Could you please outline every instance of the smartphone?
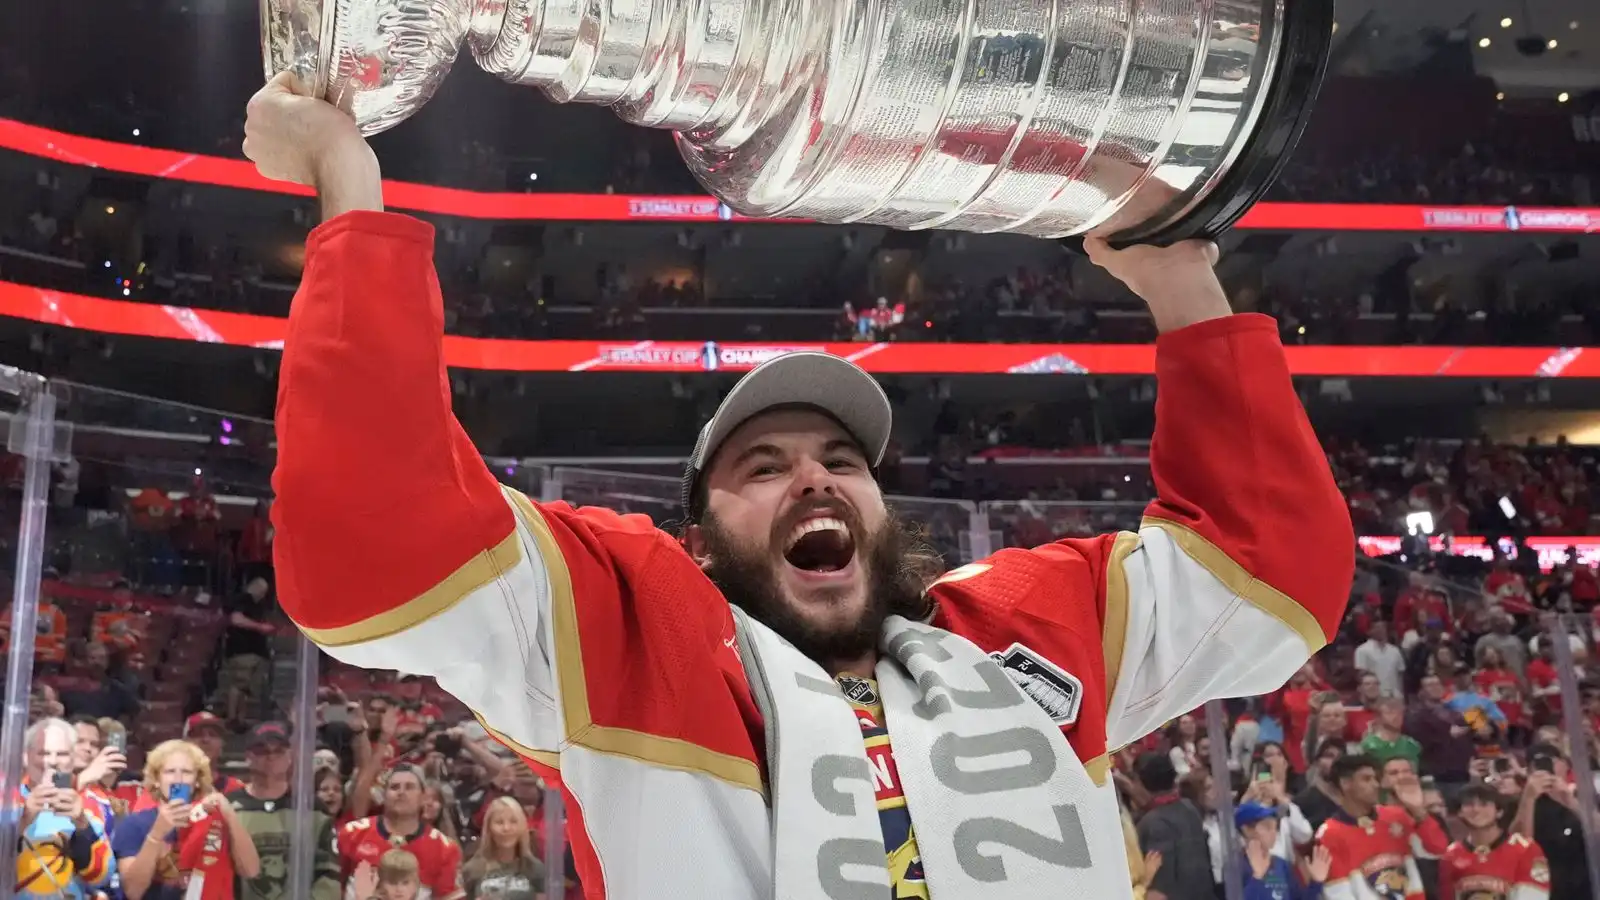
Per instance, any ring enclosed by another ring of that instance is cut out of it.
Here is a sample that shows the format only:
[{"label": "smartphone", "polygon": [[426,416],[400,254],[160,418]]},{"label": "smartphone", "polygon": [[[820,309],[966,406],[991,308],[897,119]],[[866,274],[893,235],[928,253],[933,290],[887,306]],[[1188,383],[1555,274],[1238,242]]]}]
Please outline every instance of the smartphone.
[{"label": "smartphone", "polygon": [[168,800],[173,801],[187,803],[192,799],[193,791],[192,786],[187,784],[175,784],[168,791]]},{"label": "smartphone", "polygon": [[350,711],[344,703],[330,703],[323,709],[323,724],[348,724]]},{"label": "smartphone", "polygon": [[69,790],[74,788],[74,779],[71,772],[52,772],[52,783],[55,788]]},{"label": "smartphone", "polygon": [[127,737],[126,732],[116,731],[112,731],[107,735],[106,742],[106,746],[112,748],[118,752],[125,753],[127,745]]},{"label": "smartphone", "polygon": [[1530,762],[1531,770],[1554,774],[1554,758],[1546,755],[1535,756]]},{"label": "smartphone", "polygon": [[1254,780],[1259,783],[1272,781],[1274,777],[1272,772],[1263,770],[1257,773]]},{"label": "smartphone", "polygon": [[459,756],[463,749],[460,741],[452,735],[440,732],[434,736],[434,750],[448,759],[453,759]]},{"label": "smartphone", "polygon": [[1493,762],[1493,769],[1496,774],[1506,774],[1510,773],[1512,769],[1512,765],[1509,759],[1502,757],[1496,757]]}]

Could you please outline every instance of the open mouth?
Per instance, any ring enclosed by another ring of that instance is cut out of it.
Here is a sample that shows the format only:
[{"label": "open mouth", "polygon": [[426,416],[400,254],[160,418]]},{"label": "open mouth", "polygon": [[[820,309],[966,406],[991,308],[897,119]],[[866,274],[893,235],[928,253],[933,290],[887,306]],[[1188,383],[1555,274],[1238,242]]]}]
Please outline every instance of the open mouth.
[{"label": "open mouth", "polygon": [[848,527],[841,519],[821,517],[806,520],[797,525],[789,535],[784,557],[795,568],[811,572],[836,572],[848,566],[855,556],[855,543]]}]

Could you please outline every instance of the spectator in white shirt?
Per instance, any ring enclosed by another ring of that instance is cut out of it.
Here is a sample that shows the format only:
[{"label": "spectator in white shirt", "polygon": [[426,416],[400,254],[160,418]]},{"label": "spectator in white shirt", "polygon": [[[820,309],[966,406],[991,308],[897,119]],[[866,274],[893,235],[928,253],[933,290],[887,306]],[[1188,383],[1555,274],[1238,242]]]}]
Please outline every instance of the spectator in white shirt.
[{"label": "spectator in white shirt", "polygon": [[1356,668],[1374,674],[1379,680],[1381,695],[1388,697],[1402,697],[1405,668],[1404,654],[1398,647],[1388,641],[1387,625],[1378,621],[1369,628],[1368,640],[1356,648],[1354,659]]}]

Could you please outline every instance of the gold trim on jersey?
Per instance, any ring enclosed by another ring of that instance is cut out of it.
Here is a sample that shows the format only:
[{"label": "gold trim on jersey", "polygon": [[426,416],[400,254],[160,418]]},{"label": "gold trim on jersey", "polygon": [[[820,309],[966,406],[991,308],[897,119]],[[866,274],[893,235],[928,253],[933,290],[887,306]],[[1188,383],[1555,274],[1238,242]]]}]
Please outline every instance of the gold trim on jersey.
[{"label": "gold trim on jersey", "polygon": [[1127,637],[1129,621],[1130,590],[1124,566],[1128,557],[1139,545],[1139,536],[1131,532],[1119,532],[1116,536],[1106,564],[1105,579],[1105,605],[1102,630],[1103,652],[1105,671],[1105,699],[1108,714],[1110,704],[1115,694]]},{"label": "gold trim on jersey", "polygon": [[1327,638],[1314,615],[1294,599],[1255,577],[1220,548],[1186,525],[1162,518],[1146,516],[1141,523],[1141,527],[1156,527],[1167,533],[1185,555],[1204,568],[1225,585],[1229,591],[1281,621],[1303,639],[1312,654],[1327,644]]},{"label": "gold trim on jersey", "polygon": [[506,489],[506,493],[532,536],[550,583],[555,662],[565,733],[565,743],[600,753],[627,758],[653,765],[704,775],[764,794],[759,767],[754,761],[713,751],[684,740],[624,728],[595,724],[590,712],[572,578],[559,545],[538,507],[518,490]]},{"label": "gold trim on jersey", "polygon": [[516,753],[559,771],[560,765],[559,754],[551,751],[539,750],[526,746],[490,725],[480,712],[468,709],[488,734]]},{"label": "gold trim on jersey", "polygon": [[447,611],[475,591],[499,579],[522,561],[522,546],[514,527],[509,535],[494,546],[478,553],[431,588],[397,607],[348,625],[329,628],[300,627],[303,633],[314,642],[325,647],[343,646],[381,639],[409,630]]},{"label": "gold trim on jersey", "polygon": [[1103,787],[1109,774],[1111,763],[1110,755],[1106,752],[1083,763],[1086,772],[1093,783],[1098,787]]}]

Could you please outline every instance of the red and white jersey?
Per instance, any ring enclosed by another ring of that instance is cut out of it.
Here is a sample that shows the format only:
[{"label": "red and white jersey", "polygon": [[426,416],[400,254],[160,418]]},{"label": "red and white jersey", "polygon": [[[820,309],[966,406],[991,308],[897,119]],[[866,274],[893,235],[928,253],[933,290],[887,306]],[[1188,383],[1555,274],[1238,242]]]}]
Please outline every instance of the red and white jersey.
[{"label": "red and white jersey", "polygon": [[347,823],[339,828],[335,837],[335,850],[339,859],[342,880],[348,885],[357,867],[364,862],[376,867],[384,854],[394,849],[404,849],[418,860],[420,891],[417,900],[453,900],[464,895],[460,878],[461,846],[434,827],[424,826],[410,835],[392,834],[381,816],[369,816]]},{"label": "red and white jersey", "polygon": [[1430,816],[1417,823],[1401,807],[1379,806],[1373,816],[1356,819],[1341,811],[1326,820],[1316,833],[1315,841],[1329,850],[1332,860],[1329,874],[1324,884],[1324,895],[1327,900],[1423,900],[1426,892],[1416,863],[1417,858],[1433,858],[1442,854],[1448,846],[1448,836],[1438,821]]},{"label": "red and white jersey", "polygon": [[[281,604],[311,639],[348,664],[434,676],[505,743],[563,786],[576,866],[590,898],[768,897],[772,889],[773,849],[764,778],[765,728],[741,665],[729,605],[675,539],[641,516],[537,502],[497,483],[452,413],[445,352],[474,353],[479,344],[442,338],[443,307],[431,259],[433,228],[406,216],[355,211],[312,232],[301,289],[292,307],[280,382],[274,552]],[[1002,551],[948,573],[931,588],[938,624],[996,655],[1055,718],[1094,782],[1078,812],[1086,829],[1121,834],[1108,754],[1211,698],[1265,693],[1280,687],[1338,628],[1352,575],[1354,542],[1348,515],[1292,385],[1274,321],[1261,315],[1235,315],[1162,334],[1153,350],[1160,387],[1150,458],[1158,494],[1139,530]],[[1093,864],[1127,871],[1120,854]]]},{"label": "red and white jersey", "polygon": [[1536,843],[1521,835],[1504,836],[1489,847],[1474,847],[1460,841],[1451,844],[1440,862],[1440,900],[1549,900],[1550,872],[1545,855]]}]

